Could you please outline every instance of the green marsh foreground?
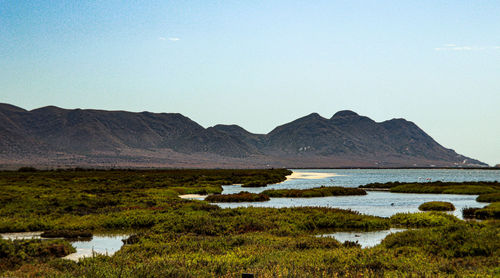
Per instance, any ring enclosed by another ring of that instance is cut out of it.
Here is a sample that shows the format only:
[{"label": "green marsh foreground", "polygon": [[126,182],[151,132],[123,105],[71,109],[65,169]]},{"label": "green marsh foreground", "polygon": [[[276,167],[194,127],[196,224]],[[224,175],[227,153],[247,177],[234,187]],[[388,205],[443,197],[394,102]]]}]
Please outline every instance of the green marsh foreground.
[{"label": "green marsh foreground", "polygon": [[[500,275],[500,226],[499,221],[465,222],[443,212],[429,212],[409,214],[397,214],[389,218],[370,216],[347,210],[311,207],[291,208],[254,208],[222,209],[206,202],[179,199],[178,194],[197,194],[222,193],[221,184],[277,183],[284,180],[289,170],[276,169],[272,170],[193,170],[135,171],[50,171],[0,172],[0,232],[45,231],[56,235],[59,231],[120,232],[136,235],[112,257],[100,255],[75,262],[60,258],[74,251],[68,241],[60,239],[15,241],[0,239],[0,276],[13,277],[46,276],[55,277],[241,277],[241,273],[254,273],[259,277],[310,277],[409,276],[446,277],[467,276],[494,277]],[[388,236],[381,244],[372,248],[362,249],[356,244],[341,244],[332,238],[314,236],[340,230],[385,230],[391,227],[406,227],[414,229]]]}]

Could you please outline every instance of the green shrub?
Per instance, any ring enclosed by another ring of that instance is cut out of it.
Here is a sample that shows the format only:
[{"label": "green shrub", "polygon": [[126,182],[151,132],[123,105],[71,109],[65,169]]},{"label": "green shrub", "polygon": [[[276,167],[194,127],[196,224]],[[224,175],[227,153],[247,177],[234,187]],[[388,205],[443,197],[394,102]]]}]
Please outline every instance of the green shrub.
[{"label": "green shrub", "polygon": [[65,256],[76,251],[67,241],[59,240],[8,240],[0,239],[0,273],[6,270],[13,269],[25,263],[40,262],[44,262],[52,258],[57,258]]},{"label": "green shrub", "polygon": [[41,237],[48,238],[69,238],[73,239],[80,238],[90,238],[93,236],[92,233],[93,232],[81,230],[53,230],[51,231],[46,231],[41,234]]},{"label": "green shrub", "polygon": [[384,239],[382,243],[385,247],[390,248],[406,247],[410,246],[420,248],[431,254],[447,257],[487,256],[491,256],[498,253],[500,249],[500,236],[497,230],[491,227],[483,227],[473,224],[467,224],[463,222],[445,226],[427,229],[410,230],[399,233],[391,234]]},{"label": "green shrub", "polygon": [[426,227],[443,226],[453,224],[459,222],[460,220],[454,216],[446,213],[440,212],[423,212],[419,213],[398,213],[390,217],[391,224],[406,226],[404,227],[415,227],[413,228],[422,227]]},{"label": "green shrub", "polygon": [[491,193],[489,194],[483,194],[479,195],[476,199],[476,201],[481,202],[486,202],[490,203],[495,202],[500,202],[500,193]]},{"label": "green shrub", "polygon": [[432,201],[433,202],[428,202],[421,204],[418,208],[419,210],[424,211],[453,211],[455,210],[455,206],[451,203],[450,202]]},{"label": "green shrub", "polygon": [[404,193],[423,193],[446,194],[479,194],[496,193],[500,192],[500,182],[495,181],[461,182],[447,182],[437,181],[435,182],[416,183],[414,182],[407,183],[401,182],[375,183],[360,186],[360,188],[383,188],[390,189],[391,192]]},{"label": "green shrub", "polygon": [[410,184],[395,186],[390,189],[391,192],[400,193],[422,193],[445,194],[481,194],[497,192],[499,189],[499,187],[493,187],[489,185],[462,185],[460,184],[456,185],[454,184],[448,185],[444,183],[441,185],[430,185],[425,183],[423,184]]},{"label": "green shrub", "polygon": [[495,202],[483,208],[463,208],[462,213],[464,218],[473,219],[489,220],[490,219],[500,219],[500,202]]},{"label": "green shrub", "polygon": [[489,219],[500,219],[500,202],[495,202],[483,208],[476,210],[475,214],[475,218],[484,220]]},{"label": "green shrub", "polygon": [[476,218],[475,214],[477,210],[481,209],[480,208],[476,208],[466,207],[462,209],[462,215],[464,219],[472,219]]},{"label": "green shrub", "polygon": [[211,202],[259,202],[266,201],[270,200],[269,196],[268,196],[264,194],[257,194],[246,192],[239,192],[241,193],[229,194],[218,194],[210,195],[205,198],[206,201]]},{"label": "green shrub", "polygon": [[252,182],[249,182],[242,185],[242,187],[266,187],[267,185],[267,183],[262,181],[256,181]]},{"label": "green shrub", "polygon": [[362,195],[367,195],[366,191],[358,188],[338,187],[326,187],[322,186],[322,187],[307,189],[280,189],[266,190],[261,193],[271,197],[314,197],[337,196]]}]

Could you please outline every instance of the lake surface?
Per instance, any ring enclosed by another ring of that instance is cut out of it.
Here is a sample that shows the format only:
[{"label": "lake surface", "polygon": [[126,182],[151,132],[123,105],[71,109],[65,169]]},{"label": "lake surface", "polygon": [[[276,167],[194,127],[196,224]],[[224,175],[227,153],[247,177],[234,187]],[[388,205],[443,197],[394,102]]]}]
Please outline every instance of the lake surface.
[{"label": "lake surface", "polygon": [[319,237],[334,237],[338,241],[342,243],[346,241],[350,241],[359,243],[362,248],[366,248],[375,246],[381,243],[386,236],[390,234],[399,232],[406,231],[406,229],[398,229],[392,228],[394,229],[387,230],[367,232],[338,232],[330,234],[319,235]]},{"label": "lake surface", "polygon": [[[106,234],[101,235],[94,235],[92,239],[86,240],[68,240],[71,244],[76,250],[76,252],[62,258],[73,260],[76,261],[81,258],[93,256],[93,253],[101,254],[106,255],[111,255],[118,251],[123,245],[122,239],[128,238],[128,235]],[[0,234],[3,239],[18,240],[34,239],[51,240],[48,238],[44,238],[40,236],[43,232],[20,232],[18,233],[4,233]]]},{"label": "lake surface", "polygon": [[88,257],[92,257],[94,253],[106,255],[112,255],[119,250],[124,245],[122,240],[128,238],[128,235],[94,235],[92,239],[88,241],[75,241],[71,243],[76,250],[76,254],[75,252],[63,258],[77,261],[81,258]]},{"label": "lake surface", "polygon": [[243,188],[240,186],[224,186],[224,194],[236,193],[242,191],[248,191],[253,193],[257,193],[269,189],[303,189],[324,186],[358,187],[358,186],[376,182],[382,183],[399,181],[402,182],[426,182],[428,178],[431,181],[446,181],[451,182],[474,181],[500,181],[500,170],[484,170],[450,169],[315,169],[305,170],[291,170],[295,172],[312,173],[328,173],[338,175],[332,177],[321,179],[298,179],[286,181],[282,183],[259,188]]},{"label": "lake surface", "polygon": [[[258,193],[268,189],[304,189],[322,186],[333,186],[356,187],[360,185],[377,182],[381,183],[398,181],[405,182],[450,181],[460,182],[465,181],[500,181],[500,170],[439,169],[318,169],[304,170],[294,170],[294,172],[309,173],[328,173],[335,176],[318,179],[298,179],[288,180],[282,183],[258,188],[243,188],[238,185],[223,186],[223,194],[237,193],[243,191]],[[485,207],[486,203],[475,202],[477,195],[433,194],[415,194],[369,191],[367,195],[361,196],[337,196],[313,198],[273,198],[269,201],[265,202],[237,203],[223,203],[217,204],[224,208],[232,208],[245,206],[264,207],[286,207],[309,206],[328,207],[354,210],[366,214],[385,217],[401,212],[418,212],[418,206],[424,202],[433,201],[445,201],[453,203],[457,209],[452,213],[462,219],[461,209],[465,207]]]}]

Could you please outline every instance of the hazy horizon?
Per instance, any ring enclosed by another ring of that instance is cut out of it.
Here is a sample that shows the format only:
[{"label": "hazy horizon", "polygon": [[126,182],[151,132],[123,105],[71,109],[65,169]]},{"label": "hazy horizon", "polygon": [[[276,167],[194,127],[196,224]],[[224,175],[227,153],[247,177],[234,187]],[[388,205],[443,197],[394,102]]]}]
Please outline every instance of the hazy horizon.
[{"label": "hazy horizon", "polygon": [[30,110],[49,105],[70,108],[180,113],[205,127],[221,124],[236,124],[254,133],[267,133],[273,128],[314,112],[328,119],[339,110],[351,110],[379,122],[395,118],[404,118],[415,123],[443,146],[492,165],[500,163],[500,108],[500,3],[496,1],[321,1],[313,3],[293,1],[253,1],[248,3],[191,1],[176,3],[157,1],[139,4],[110,1],[100,3],[74,2],[30,1],[0,2],[0,101]]}]

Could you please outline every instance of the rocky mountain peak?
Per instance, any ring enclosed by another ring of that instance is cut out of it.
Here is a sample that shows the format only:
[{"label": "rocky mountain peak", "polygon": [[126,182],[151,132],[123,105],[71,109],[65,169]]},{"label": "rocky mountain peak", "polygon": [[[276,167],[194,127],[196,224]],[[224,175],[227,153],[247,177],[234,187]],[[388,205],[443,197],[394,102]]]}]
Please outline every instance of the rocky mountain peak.
[{"label": "rocky mountain peak", "polygon": [[339,119],[352,118],[359,117],[359,116],[356,112],[349,110],[343,110],[334,114],[331,119],[333,120],[335,119]]},{"label": "rocky mountain peak", "polygon": [[440,145],[413,123],[400,118],[379,123],[349,110],[339,111],[330,119],[324,118],[316,112],[277,127],[268,134],[254,134],[236,125],[221,125],[205,128],[181,114],[94,110],[66,109],[50,106],[29,111],[7,104],[0,104],[0,165],[17,164],[31,164],[35,162],[56,165],[117,165],[140,166],[155,165],[163,167],[294,167],[368,167],[426,166],[433,165],[462,167],[484,165],[479,161],[462,156]]}]

